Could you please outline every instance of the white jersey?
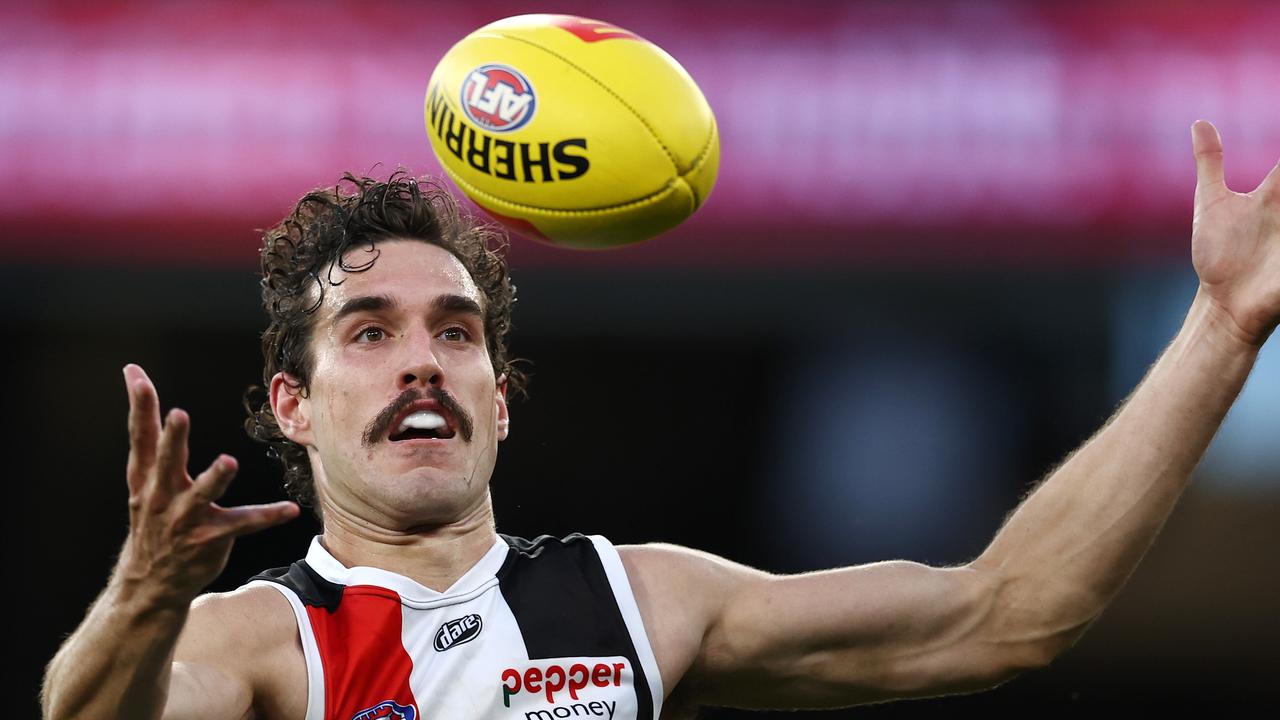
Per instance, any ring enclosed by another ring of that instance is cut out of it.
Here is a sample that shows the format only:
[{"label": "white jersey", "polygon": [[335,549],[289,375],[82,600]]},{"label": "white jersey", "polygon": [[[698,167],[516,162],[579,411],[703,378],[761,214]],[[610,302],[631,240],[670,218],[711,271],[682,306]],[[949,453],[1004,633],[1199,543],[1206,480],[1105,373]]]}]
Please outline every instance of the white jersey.
[{"label": "white jersey", "polygon": [[248,584],[274,587],[289,600],[297,619],[308,672],[307,720],[556,720],[566,718],[618,720],[657,720],[663,697],[660,675],[625,571],[615,547],[603,537],[574,535],[560,539],[544,536],[532,541],[504,536],[448,590],[438,593],[404,576],[371,567],[344,567],[314,538],[304,561],[257,575]]}]

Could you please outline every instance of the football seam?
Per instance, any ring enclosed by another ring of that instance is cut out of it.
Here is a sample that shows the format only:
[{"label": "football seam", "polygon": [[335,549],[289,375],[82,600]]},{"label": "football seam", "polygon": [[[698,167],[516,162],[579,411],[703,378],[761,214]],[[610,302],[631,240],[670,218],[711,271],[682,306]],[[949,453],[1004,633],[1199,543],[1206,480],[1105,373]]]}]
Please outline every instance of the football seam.
[{"label": "football seam", "polygon": [[701,149],[691,162],[689,170],[684,173],[686,175],[700,169],[711,149],[716,134],[717,126],[716,121],[713,115],[708,126],[707,137]]},{"label": "football seam", "polygon": [[612,96],[641,123],[668,158],[677,177],[681,175],[680,168],[673,154],[646,119],[610,87],[599,79],[574,62],[557,52],[525,38],[499,33],[493,33],[500,37],[521,42],[543,51],[557,58],[583,75],[599,86]]},{"label": "football seam", "polygon": [[442,167],[454,182],[460,186],[469,195],[479,196],[487,202],[521,211],[538,213],[553,216],[585,216],[608,213],[654,203],[673,191],[679,183],[689,184],[678,175],[669,181],[660,189],[643,197],[612,205],[579,209],[560,209],[515,202],[492,194],[481,189],[463,179],[446,164],[441,163]]},{"label": "football seam", "polygon": [[686,178],[700,171],[710,151],[717,134],[717,125],[714,115],[712,115],[707,138],[701,151],[695,157],[689,170],[685,173],[678,176],[688,184],[694,203],[694,212],[701,206],[706,197],[700,197],[693,184]]}]

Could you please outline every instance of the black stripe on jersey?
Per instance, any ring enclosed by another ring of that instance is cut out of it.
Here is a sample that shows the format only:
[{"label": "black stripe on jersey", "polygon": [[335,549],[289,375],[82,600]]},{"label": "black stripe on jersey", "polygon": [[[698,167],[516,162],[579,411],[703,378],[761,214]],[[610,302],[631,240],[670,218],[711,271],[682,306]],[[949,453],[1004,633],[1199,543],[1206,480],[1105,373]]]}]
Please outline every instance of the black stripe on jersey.
[{"label": "black stripe on jersey", "polygon": [[605,571],[591,539],[579,533],[560,539],[543,535],[532,541],[500,535],[513,548],[498,573],[499,587],[521,631],[530,659],[584,656],[621,656],[627,658],[634,672],[638,713],[637,720],[653,720],[652,697],[644,671]]},{"label": "black stripe on jersey", "polygon": [[285,568],[278,568],[267,570],[254,576],[250,580],[265,580],[283,585],[291,589],[306,606],[323,607],[330,613],[336,612],[340,604],[345,586],[333,583],[323,578],[307,564],[306,560],[300,560]]}]

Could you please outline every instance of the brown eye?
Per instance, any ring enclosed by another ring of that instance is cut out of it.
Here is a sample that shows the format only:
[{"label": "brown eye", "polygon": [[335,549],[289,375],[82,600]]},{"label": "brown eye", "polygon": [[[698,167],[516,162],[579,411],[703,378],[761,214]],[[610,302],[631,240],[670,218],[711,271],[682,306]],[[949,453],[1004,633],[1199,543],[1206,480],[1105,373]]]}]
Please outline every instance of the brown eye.
[{"label": "brown eye", "polygon": [[450,341],[463,342],[470,338],[465,328],[459,327],[451,327],[442,332],[442,338]]},{"label": "brown eye", "polygon": [[385,338],[385,333],[380,327],[372,326],[361,330],[357,337],[357,342],[375,342]]}]

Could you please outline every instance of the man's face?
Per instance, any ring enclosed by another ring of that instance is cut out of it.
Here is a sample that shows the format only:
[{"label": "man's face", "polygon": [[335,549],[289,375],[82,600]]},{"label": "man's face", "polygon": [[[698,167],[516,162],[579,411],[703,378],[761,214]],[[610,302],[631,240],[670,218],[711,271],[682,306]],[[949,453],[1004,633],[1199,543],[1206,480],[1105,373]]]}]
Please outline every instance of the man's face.
[{"label": "man's face", "polygon": [[[413,240],[386,240],[375,245],[376,260],[369,270],[347,273],[335,267],[310,338],[314,364],[309,395],[304,399],[273,380],[272,399],[286,437],[307,446],[325,519],[334,512],[395,530],[456,521],[487,507],[488,484],[496,459],[497,443],[507,436],[507,407],[487,351],[483,318],[484,297],[464,267],[451,253],[435,245]],[[374,257],[366,245],[347,252],[345,265],[358,268]]]}]

